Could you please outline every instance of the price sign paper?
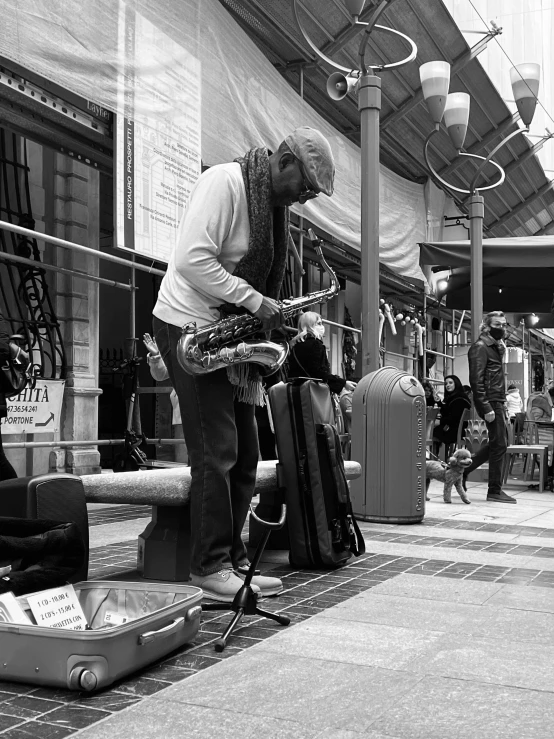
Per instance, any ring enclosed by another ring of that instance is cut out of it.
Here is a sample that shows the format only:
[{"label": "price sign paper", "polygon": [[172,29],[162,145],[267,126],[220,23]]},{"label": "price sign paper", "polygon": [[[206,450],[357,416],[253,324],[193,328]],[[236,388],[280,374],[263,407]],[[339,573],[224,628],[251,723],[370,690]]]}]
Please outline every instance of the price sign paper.
[{"label": "price sign paper", "polygon": [[76,630],[85,630],[87,625],[85,616],[72,584],[62,587],[46,590],[27,596],[27,601],[38,626]]}]

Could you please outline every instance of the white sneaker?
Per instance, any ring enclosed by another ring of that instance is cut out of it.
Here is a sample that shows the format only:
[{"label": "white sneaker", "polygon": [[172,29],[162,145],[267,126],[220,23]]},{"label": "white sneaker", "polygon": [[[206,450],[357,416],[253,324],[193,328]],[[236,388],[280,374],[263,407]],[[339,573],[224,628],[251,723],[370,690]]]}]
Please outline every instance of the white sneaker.
[{"label": "white sneaker", "polygon": [[[251,581],[251,585],[254,590],[257,586],[260,589],[262,597],[268,597],[280,594],[283,590],[283,584],[281,580],[275,577],[271,577],[260,575],[254,575]],[[235,570],[236,575],[243,580],[245,580],[248,571],[248,567],[246,566]]]},{"label": "white sneaker", "polygon": [[[231,568],[207,575],[195,575],[191,574],[191,585],[203,589],[205,598],[224,602],[232,603],[236,594],[244,584]],[[253,591],[258,594],[260,593],[260,588],[252,584]]]}]

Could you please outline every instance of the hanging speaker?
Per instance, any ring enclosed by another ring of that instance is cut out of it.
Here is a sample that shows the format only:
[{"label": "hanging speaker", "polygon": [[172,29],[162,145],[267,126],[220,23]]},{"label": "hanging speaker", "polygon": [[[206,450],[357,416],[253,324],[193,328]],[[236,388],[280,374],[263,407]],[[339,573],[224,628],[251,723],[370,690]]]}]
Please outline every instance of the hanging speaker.
[{"label": "hanging speaker", "polygon": [[349,75],[347,76],[339,72],[335,72],[329,76],[326,87],[327,93],[332,100],[339,101],[344,99],[349,92],[353,91],[358,81],[358,77]]},{"label": "hanging speaker", "polygon": [[75,475],[61,473],[19,478],[0,482],[0,516],[31,519],[45,519],[65,523],[76,523],[85,545],[86,555],[83,567],[71,578],[72,582],[86,581],[88,577],[89,541],[88,516],[82,479]]}]

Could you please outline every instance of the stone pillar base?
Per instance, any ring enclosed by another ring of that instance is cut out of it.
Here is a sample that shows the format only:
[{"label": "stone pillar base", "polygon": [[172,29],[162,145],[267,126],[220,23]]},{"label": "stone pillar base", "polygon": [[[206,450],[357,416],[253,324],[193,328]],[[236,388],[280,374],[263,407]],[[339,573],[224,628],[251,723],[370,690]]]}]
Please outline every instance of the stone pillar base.
[{"label": "stone pillar base", "polygon": [[77,475],[97,474],[101,474],[100,457],[100,453],[96,448],[75,448],[59,449],[50,452],[49,467],[49,473],[64,472]]},{"label": "stone pillar base", "polygon": [[190,575],[190,551],[191,547],[190,526],[190,510],[188,505],[179,508],[167,506],[152,506],[152,520],[138,539],[137,569],[145,579],[172,582],[187,582]]}]

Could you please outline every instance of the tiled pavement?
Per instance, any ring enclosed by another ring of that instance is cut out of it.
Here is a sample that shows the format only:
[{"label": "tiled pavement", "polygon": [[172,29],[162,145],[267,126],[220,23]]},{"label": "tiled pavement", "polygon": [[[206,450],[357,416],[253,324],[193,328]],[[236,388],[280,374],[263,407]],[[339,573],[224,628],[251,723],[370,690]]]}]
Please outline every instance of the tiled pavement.
[{"label": "tiled pavement", "polygon": [[[196,643],[96,695],[0,682],[0,736],[11,739],[56,738],[77,734],[88,737],[247,737],[339,738],[462,737],[550,737],[554,732],[554,673],[550,673],[554,655],[554,494],[532,492],[519,485],[518,506],[485,504],[483,486],[471,486],[472,506],[442,504],[439,488],[432,488],[425,521],[417,526],[362,524],[368,552],[338,571],[297,571],[287,566],[285,552],[267,552],[265,567],[283,579],[286,593],[263,603],[270,610],[283,610],[292,617],[289,628],[259,617],[247,617],[223,654],[215,653],[212,643],[228,623],[229,614],[205,614]],[[91,551],[90,579],[109,578],[135,567],[136,539],[121,542],[116,539]],[[91,525],[97,527],[150,515],[146,508],[121,506],[91,511]]]}]

